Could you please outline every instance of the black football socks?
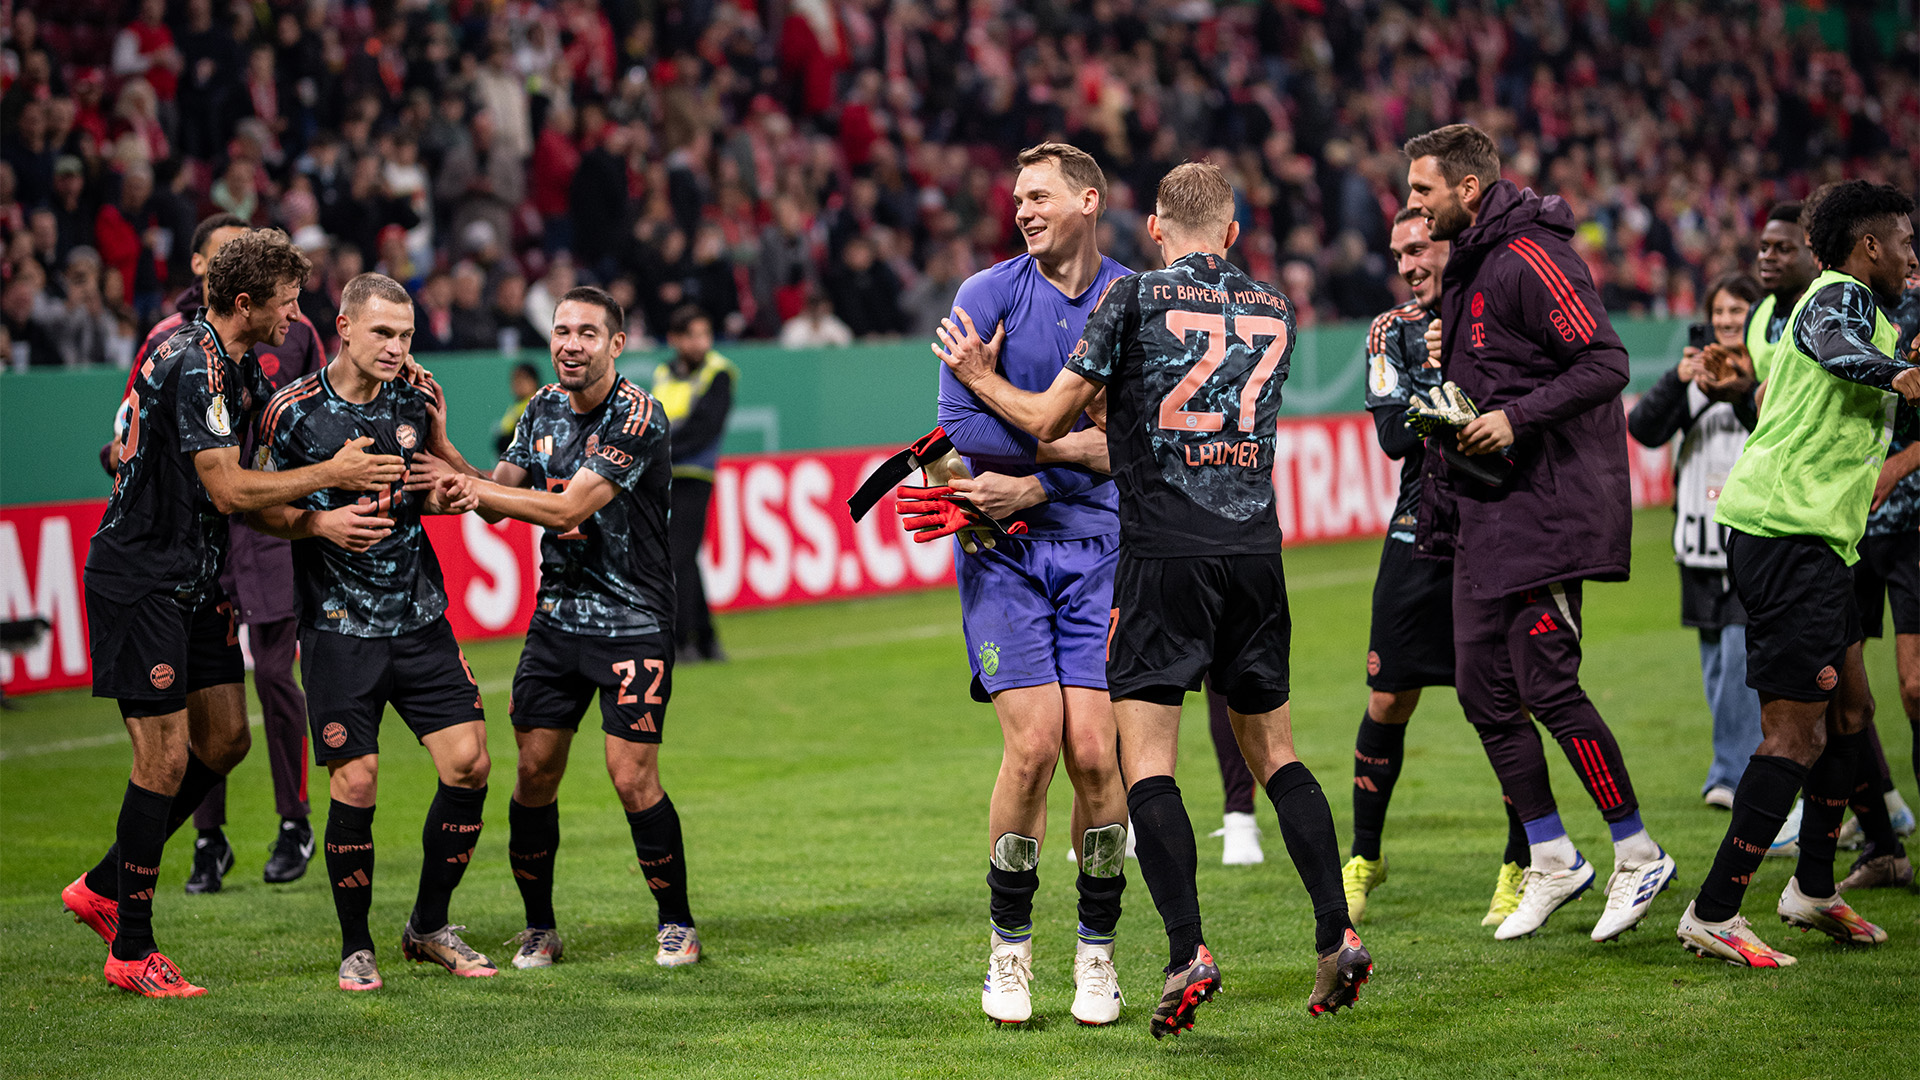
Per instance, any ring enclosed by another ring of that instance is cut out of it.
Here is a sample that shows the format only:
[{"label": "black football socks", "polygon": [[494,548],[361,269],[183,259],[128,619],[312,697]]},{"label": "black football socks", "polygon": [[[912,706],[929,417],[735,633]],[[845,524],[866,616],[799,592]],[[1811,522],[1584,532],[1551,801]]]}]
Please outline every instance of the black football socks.
[{"label": "black football socks", "polygon": [[472,789],[453,787],[440,782],[423,827],[423,862],[415,907],[410,922],[416,933],[431,934],[448,925],[451,895],[461,881],[483,826],[482,818],[487,786]]},{"label": "black football socks", "polygon": [[356,807],[336,800],[331,803],[323,841],[325,863],[342,935],[342,959],[358,951],[374,949],[369,924],[375,857],[372,823],[375,807]]},{"label": "black football socks", "polygon": [[[224,780],[223,775],[213,770],[189,749],[187,765],[177,792],[170,798],[164,819],[163,845],[194,813],[210,791]],[[121,860],[117,842],[85,876],[86,887],[99,895],[110,898],[117,896],[119,871]],[[158,865],[158,856],[153,860],[139,865]]]},{"label": "black football socks", "polygon": [[671,799],[664,796],[653,806],[626,814],[640,867],[657,904],[659,923],[694,926],[690,907],[681,823]]},{"label": "black football socks", "polygon": [[1823,898],[1836,894],[1833,866],[1841,823],[1853,795],[1861,752],[1866,749],[1864,732],[1851,735],[1829,735],[1824,752],[1808,771],[1805,781],[1805,803],[1799,840],[1799,856],[1794,875],[1802,892],[1810,898]]},{"label": "black football socks", "polygon": [[157,950],[152,929],[152,904],[167,832],[167,815],[174,798],[144,788],[129,781],[117,823],[115,850],[118,858],[116,890],[112,893],[118,900],[119,926],[111,947],[112,957],[124,961],[139,961]]},{"label": "black football socks", "polygon": [[1523,868],[1530,866],[1531,858],[1531,845],[1524,826],[1515,810],[1511,801],[1503,796],[1503,806],[1509,826],[1509,834],[1503,856],[1503,864],[1516,864]]},{"label": "black football socks", "polygon": [[511,869],[523,901],[527,928],[553,929],[556,924],[553,906],[553,874],[559,835],[557,801],[538,807],[530,807],[510,798],[508,853]]},{"label": "black football socks", "polygon": [[1276,810],[1286,847],[1312,902],[1315,916],[1315,945],[1317,955],[1324,956],[1337,949],[1351,924],[1340,872],[1337,837],[1326,796],[1306,765],[1296,760],[1280,768],[1266,782],[1265,789]]},{"label": "black football socks", "polygon": [[[1723,922],[1737,914],[1749,882],[1784,823],[1803,784],[1809,780],[1807,768],[1788,758],[1753,754],[1737,788],[1728,829],[1693,906],[1697,917],[1708,922]],[[1802,843],[1807,835],[1803,816]]]},{"label": "black football socks", "polygon": [[1193,828],[1174,777],[1156,774],[1136,781],[1128,790],[1128,806],[1134,829],[1140,868],[1169,938],[1169,973],[1188,963],[1203,940],[1197,892],[1197,847]]},{"label": "black football socks", "polygon": [[1381,837],[1392,792],[1402,769],[1406,724],[1380,724],[1364,711],[1355,744],[1353,794],[1353,840],[1351,855],[1373,861],[1381,858]]}]

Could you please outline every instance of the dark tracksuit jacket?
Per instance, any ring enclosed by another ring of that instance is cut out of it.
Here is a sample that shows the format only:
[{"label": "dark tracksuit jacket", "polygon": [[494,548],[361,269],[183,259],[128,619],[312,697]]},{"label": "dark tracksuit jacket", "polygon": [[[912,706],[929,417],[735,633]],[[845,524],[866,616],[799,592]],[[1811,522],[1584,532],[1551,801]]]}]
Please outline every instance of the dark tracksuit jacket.
[{"label": "dark tracksuit jacket", "polygon": [[[1423,550],[1438,556],[1454,546],[1457,576],[1475,600],[1488,600],[1559,582],[1628,578],[1631,530],[1626,431],[1619,396],[1629,381],[1628,361],[1583,263],[1567,244],[1576,223],[1563,199],[1540,197],[1503,179],[1487,191],[1477,223],[1456,238],[1442,279],[1443,371],[1485,412],[1503,410],[1515,433],[1513,477],[1498,489],[1444,473],[1428,490],[1422,516]],[[1455,525],[1454,537],[1434,532],[1432,523]]]}]

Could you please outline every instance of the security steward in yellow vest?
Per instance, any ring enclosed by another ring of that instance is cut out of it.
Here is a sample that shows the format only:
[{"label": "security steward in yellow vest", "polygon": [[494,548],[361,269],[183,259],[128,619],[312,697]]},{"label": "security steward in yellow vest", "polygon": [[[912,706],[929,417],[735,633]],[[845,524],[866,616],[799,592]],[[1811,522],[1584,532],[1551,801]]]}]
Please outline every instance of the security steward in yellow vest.
[{"label": "security steward in yellow vest", "polygon": [[697,564],[697,555],[705,530],[714,477],[738,373],[734,365],[715,350],[711,319],[699,308],[688,304],[676,310],[669,319],[666,339],[673,352],[671,359],[655,368],[652,391],[664,408],[670,424],[672,472],[670,542],[677,595],[675,635],[678,664],[724,660],[725,654],[717,640]]}]

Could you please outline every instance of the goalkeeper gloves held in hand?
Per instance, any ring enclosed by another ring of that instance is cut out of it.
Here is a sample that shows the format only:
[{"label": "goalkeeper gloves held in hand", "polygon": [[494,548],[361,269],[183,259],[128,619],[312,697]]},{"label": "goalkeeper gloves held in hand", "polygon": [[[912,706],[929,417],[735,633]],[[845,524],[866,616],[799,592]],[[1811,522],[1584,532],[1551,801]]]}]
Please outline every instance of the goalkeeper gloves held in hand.
[{"label": "goalkeeper gloves held in hand", "polygon": [[915,543],[927,543],[951,535],[957,535],[964,551],[969,554],[996,547],[998,535],[1018,535],[1026,531],[1025,522],[1014,522],[1011,526],[1000,527],[949,486],[921,487],[902,485],[896,491],[896,512],[902,516],[902,527],[912,532]]},{"label": "goalkeeper gloves held in hand", "polygon": [[1453,381],[1446,381],[1429,392],[1425,399],[1418,391],[1411,392],[1406,417],[1407,426],[1423,438],[1449,434],[1463,428],[1480,415],[1479,410],[1460,388]]}]

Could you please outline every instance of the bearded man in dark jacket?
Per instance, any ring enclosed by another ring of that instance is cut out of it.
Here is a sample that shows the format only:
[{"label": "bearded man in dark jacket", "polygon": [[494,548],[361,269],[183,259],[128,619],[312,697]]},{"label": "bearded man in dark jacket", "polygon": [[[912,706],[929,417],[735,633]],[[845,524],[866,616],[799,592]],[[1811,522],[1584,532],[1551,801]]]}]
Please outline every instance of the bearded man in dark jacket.
[{"label": "bearded man in dark jacket", "polygon": [[[1631,533],[1626,437],[1619,395],[1628,382],[1628,358],[1602,307],[1585,266],[1568,245],[1576,222],[1565,203],[1499,179],[1499,154],[1490,136],[1458,123],[1408,141],[1410,206],[1428,217],[1431,237],[1453,244],[1443,276],[1441,315],[1428,332],[1446,378],[1477,406],[1479,416],[1434,438],[1452,443],[1460,467],[1446,469],[1426,497],[1453,503],[1445,512],[1421,515],[1423,523],[1453,521],[1456,680],[1460,699],[1528,836],[1532,858],[1519,906],[1494,934],[1503,941],[1535,933],[1554,911],[1592,886],[1596,872],[1572,845],[1556,811],[1542,745],[1529,713],[1558,740],[1611,828],[1616,859],[1594,941],[1610,940],[1638,923],[1675,874],[1674,862],[1645,831],[1619,746],[1579,683],[1582,582],[1619,581],[1628,577]],[[1440,551],[1445,539],[1428,536],[1421,550]]]}]

